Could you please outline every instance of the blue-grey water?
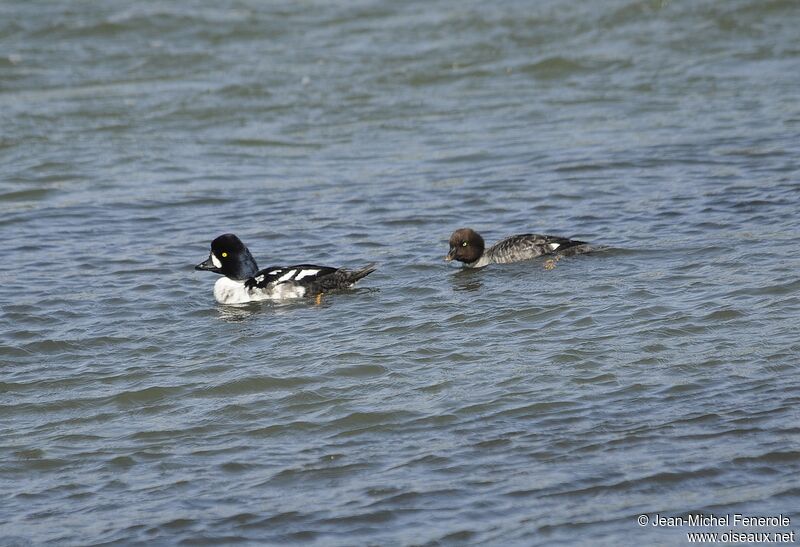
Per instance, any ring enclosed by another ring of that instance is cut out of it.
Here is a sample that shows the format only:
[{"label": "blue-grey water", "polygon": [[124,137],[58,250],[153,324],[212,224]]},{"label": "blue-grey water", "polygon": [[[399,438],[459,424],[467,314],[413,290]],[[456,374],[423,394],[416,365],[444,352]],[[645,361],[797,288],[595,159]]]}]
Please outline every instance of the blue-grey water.
[{"label": "blue-grey water", "polygon": [[[265,2],[250,0],[166,2],[5,0],[0,8],[0,543],[9,545],[198,544],[409,545],[684,544],[685,529],[637,525],[637,515],[788,515],[793,522],[772,532],[800,531],[800,39],[800,3],[790,0],[443,1]],[[352,291],[311,302],[223,307],[212,300],[213,274],[193,271],[215,236],[237,232],[263,266],[304,262],[353,267],[376,261],[379,269]],[[608,247],[604,252],[559,260],[553,270],[536,261],[463,272],[442,260],[451,230],[470,225],[491,241],[516,233],[539,232],[575,237]]]}]

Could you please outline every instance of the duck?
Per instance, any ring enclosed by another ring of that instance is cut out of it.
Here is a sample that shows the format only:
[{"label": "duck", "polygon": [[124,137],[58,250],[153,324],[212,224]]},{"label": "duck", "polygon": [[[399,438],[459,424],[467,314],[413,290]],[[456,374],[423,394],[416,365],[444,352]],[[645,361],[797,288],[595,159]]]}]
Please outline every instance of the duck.
[{"label": "duck", "polygon": [[445,258],[447,262],[454,260],[462,262],[466,268],[482,268],[490,264],[510,263],[528,260],[545,255],[570,255],[586,253],[592,250],[589,244],[585,242],[552,235],[528,234],[518,234],[503,239],[486,249],[482,236],[471,228],[459,228],[452,233],[449,240],[450,249]]},{"label": "duck", "polygon": [[247,247],[235,234],[226,233],[212,240],[209,258],[194,267],[195,270],[208,271],[223,275],[215,283],[213,293],[216,301],[221,304],[239,304],[267,300],[279,301],[307,297],[317,297],[317,303],[322,293],[351,287],[358,281],[376,270],[375,265],[371,264],[354,270],[310,264],[301,264],[289,266],[275,266],[263,269],[259,269],[255,260]]}]

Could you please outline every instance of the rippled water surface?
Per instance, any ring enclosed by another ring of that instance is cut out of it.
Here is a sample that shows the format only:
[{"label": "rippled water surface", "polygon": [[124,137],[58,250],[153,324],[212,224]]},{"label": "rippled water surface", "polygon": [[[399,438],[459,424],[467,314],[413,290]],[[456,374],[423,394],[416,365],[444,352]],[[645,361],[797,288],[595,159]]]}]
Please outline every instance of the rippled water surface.
[{"label": "rippled water surface", "polygon": [[[800,276],[798,204],[800,199],[800,4],[792,0],[532,2],[255,2],[54,2],[13,0],[0,3],[0,326],[0,536],[3,544],[236,544],[399,545],[680,544],[684,531],[637,526],[638,514],[788,514],[800,524]],[[230,231],[240,234],[262,266],[302,262],[354,267],[375,261],[380,268],[352,291],[311,302],[224,307],[213,302],[213,274],[193,271],[215,236]],[[491,241],[520,232],[556,233],[607,246],[604,252],[560,260],[551,271],[536,261],[463,272],[442,260],[451,230],[470,225]]]}]

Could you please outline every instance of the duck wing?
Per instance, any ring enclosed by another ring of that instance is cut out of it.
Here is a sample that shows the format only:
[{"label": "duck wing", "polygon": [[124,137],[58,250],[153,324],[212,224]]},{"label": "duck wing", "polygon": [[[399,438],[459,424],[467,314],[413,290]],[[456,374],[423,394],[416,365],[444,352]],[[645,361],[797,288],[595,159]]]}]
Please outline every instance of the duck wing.
[{"label": "duck wing", "polygon": [[585,242],[552,235],[528,234],[520,234],[503,239],[491,247],[488,251],[493,260],[498,263],[505,263],[531,259],[543,255],[561,253],[567,249],[587,244]]},{"label": "duck wing", "polygon": [[306,286],[311,285],[319,280],[337,272],[337,268],[307,264],[303,264],[284,267],[278,266],[263,269],[259,271],[251,278],[245,281],[246,288],[258,288],[263,289],[270,285],[274,285],[291,282],[297,284]]}]

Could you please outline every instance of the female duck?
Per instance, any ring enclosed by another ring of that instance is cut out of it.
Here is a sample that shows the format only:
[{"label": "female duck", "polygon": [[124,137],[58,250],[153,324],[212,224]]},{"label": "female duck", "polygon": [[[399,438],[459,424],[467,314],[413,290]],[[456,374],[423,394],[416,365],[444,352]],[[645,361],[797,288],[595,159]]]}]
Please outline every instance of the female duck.
[{"label": "female duck", "polygon": [[460,228],[452,233],[449,241],[450,249],[444,260],[448,261],[455,260],[462,262],[467,268],[480,268],[493,263],[509,263],[528,260],[544,255],[571,255],[589,252],[593,249],[586,242],[551,235],[523,234],[508,237],[487,248],[481,235],[469,228]]}]

